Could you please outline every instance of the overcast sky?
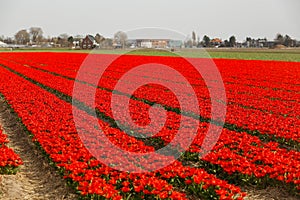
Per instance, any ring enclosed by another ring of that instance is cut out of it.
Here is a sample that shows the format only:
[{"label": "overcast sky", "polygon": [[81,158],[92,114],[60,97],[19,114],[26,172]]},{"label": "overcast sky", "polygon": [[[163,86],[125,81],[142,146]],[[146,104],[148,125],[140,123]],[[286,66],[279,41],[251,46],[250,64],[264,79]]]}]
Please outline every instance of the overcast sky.
[{"label": "overcast sky", "polygon": [[287,34],[294,38],[300,39],[300,0],[86,0],[82,1],[76,0],[0,0],[0,35],[13,36],[19,29],[28,29],[33,26],[42,28],[44,32],[44,36],[58,36],[59,34],[66,33],[72,35],[82,35],[99,33],[107,37],[112,37],[114,33],[119,30],[126,31],[133,29],[144,27],[158,27],[175,30],[188,35],[194,30],[201,39],[205,33],[211,37],[219,37],[223,39],[228,39],[231,35],[235,35],[239,41],[244,40],[246,36],[274,39],[277,33]]}]

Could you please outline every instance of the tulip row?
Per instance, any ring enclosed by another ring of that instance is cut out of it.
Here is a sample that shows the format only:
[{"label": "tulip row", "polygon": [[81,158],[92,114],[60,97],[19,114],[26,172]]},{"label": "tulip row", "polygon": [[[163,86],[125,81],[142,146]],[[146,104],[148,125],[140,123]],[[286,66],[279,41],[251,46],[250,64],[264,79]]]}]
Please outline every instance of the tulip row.
[{"label": "tulip row", "polygon": [[[115,199],[132,196],[148,197],[180,199],[186,199],[186,194],[176,191],[168,178],[157,175],[164,174],[163,170],[151,173],[141,174],[121,173],[96,161],[84,146],[76,132],[75,124],[72,118],[72,105],[60,99],[56,96],[7,70],[2,66],[0,69],[2,86],[0,90],[11,105],[29,131],[33,136],[33,140],[39,144],[52,160],[65,174],[65,178],[74,181],[77,188],[84,195],[91,198],[98,196]],[[217,198],[228,199],[233,197],[240,198],[245,195],[237,187],[220,180],[200,169],[194,169],[194,173],[184,177],[186,171],[193,171],[191,168],[185,167],[176,162],[168,168],[174,172],[173,178],[184,178],[191,180],[194,185],[202,188],[204,194],[213,189],[214,193],[210,194]],[[129,151],[143,152],[144,151],[151,151],[151,147],[146,146],[123,133],[119,130],[109,126],[105,121],[97,120],[104,131],[105,135],[117,145]],[[84,129],[87,137],[92,133],[96,131],[94,126],[89,126],[88,121],[93,116],[87,115],[84,111],[74,108],[87,121],[82,128]],[[117,159],[115,164],[120,164],[123,160]],[[113,154],[114,150],[105,149]],[[137,148],[130,148],[135,145]],[[101,149],[101,144],[97,146]]]},{"label": "tulip row", "polygon": [[2,129],[0,125],[0,174],[15,174],[17,171],[17,167],[23,164],[23,163],[20,157],[10,148],[5,145],[9,142],[6,135],[4,134]]},{"label": "tulip row", "polygon": [[[238,171],[242,173],[251,171],[251,172],[258,166],[255,164],[256,160],[252,162],[251,159],[247,160],[246,158],[244,158],[235,152],[229,150],[231,149],[227,148],[226,147],[224,151],[223,147],[221,152],[216,152],[218,153],[216,157],[222,157],[224,152],[230,151],[229,152],[231,153],[231,157],[236,159],[233,161],[230,160],[230,163],[235,165],[239,167],[240,163],[244,163],[247,161],[247,163],[252,163],[250,166],[245,165],[244,168],[239,168],[235,171]],[[162,130],[161,132],[157,134],[157,137],[161,137],[166,143],[170,142],[173,138],[175,136],[173,136],[176,132],[173,125],[172,127],[172,124],[176,124],[175,122],[176,118],[178,121],[178,116],[173,116],[177,114],[172,113],[170,114],[173,114],[171,123],[167,126],[174,128],[173,129],[169,130],[167,128],[163,129]],[[227,171],[228,173],[232,172],[229,170],[235,170],[235,168],[230,165],[229,166],[226,159],[219,163],[215,163],[213,164],[218,164],[222,166],[226,172]],[[284,155],[288,160],[293,161],[297,158],[297,152],[294,152],[290,151],[288,155]],[[256,146],[252,146],[251,152],[253,152],[256,154],[260,154],[262,150],[263,149],[267,149],[264,145],[263,148],[257,148]],[[293,166],[295,166],[296,165],[291,165],[292,169],[284,171],[284,173],[288,173],[292,176],[297,176],[298,172],[294,170]],[[140,108],[144,113],[149,109],[149,106],[141,103],[139,103],[136,107]],[[277,163],[280,165],[279,166],[283,163],[281,162],[276,161],[278,160],[273,161],[274,159],[273,160],[269,160],[269,162],[273,163]],[[248,152],[250,150],[248,149],[241,149],[241,146],[239,146],[238,151],[244,151]],[[237,133],[234,132],[230,132],[225,134],[228,136],[229,135],[231,136]],[[266,165],[267,166],[263,166],[263,170],[268,173],[268,166]],[[143,124],[148,124],[148,120],[144,120],[144,122],[139,122]],[[290,182],[293,181],[298,181],[290,178],[286,181]],[[39,76],[38,77],[44,80],[48,80],[45,77]],[[236,135],[237,138],[242,137],[240,138],[245,138],[245,136],[241,137],[241,135]],[[55,87],[55,83],[51,83],[52,87]],[[245,141],[251,141],[248,137]],[[201,146],[201,141],[195,144],[200,144],[199,146]],[[263,175],[263,176],[268,175],[271,173],[271,172]],[[279,148],[278,152],[282,153],[282,152]],[[198,135],[206,135],[202,133]],[[230,142],[233,140],[229,140],[226,142]],[[28,74],[30,74],[30,71],[27,71]],[[279,155],[278,157],[284,154],[278,154]],[[273,177],[276,178],[280,175]],[[60,83],[54,80],[56,83]],[[287,163],[285,159],[284,161],[286,163]],[[248,169],[246,171],[245,167]],[[254,137],[254,139],[258,139],[256,138]],[[213,162],[214,160],[210,161]],[[243,160],[243,162],[240,161]]]},{"label": "tulip row", "polygon": [[[284,99],[288,96],[289,98],[296,97],[287,94],[297,95],[297,93],[290,93],[275,92],[283,88],[276,88],[269,86],[270,88],[261,87],[266,82],[276,82],[274,81],[255,81],[256,85],[251,85],[247,84],[247,76],[251,77],[249,72],[247,75],[243,74],[234,76],[234,74],[238,72],[242,73],[244,69],[242,66],[246,65],[250,68],[256,67],[258,71],[257,65],[262,65],[262,67],[274,68],[274,64],[277,69],[282,69],[282,65],[289,65],[289,69],[291,69],[285,77],[292,76],[293,68],[297,69],[297,63],[281,62],[259,61],[242,61],[218,59],[214,61],[220,69],[222,73],[225,84],[228,89],[228,95],[229,99],[232,91],[233,98],[237,96],[237,92],[247,93],[250,85],[251,91],[254,90],[255,94],[260,94],[260,96],[269,96],[278,99]],[[62,74],[74,78],[81,64],[86,56],[86,54],[77,54],[73,56],[69,54],[51,54],[47,53],[46,55],[42,54],[41,57],[35,58],[32,61],[30,54],[19,54],[15,55],[13,54],[3,55],[5,58],[20,62],[31,66],[35,66]],[[144,59],[158,61],[157,57],[145,57],[135,57],[135,58],[123,56],[121,61],[115,63],[106,71],[114,73],[107,74],[106,78],[110,79],[113,78],[118,81],[120,77],[124,74],[124,72],[137,63],[141,62],[145,62]],[[97,65],[100,61],[109,59],[109,56],[105,56],[99,56],[94,59],[100,60],[95,62]],[[195,77],[190,77],[191,84],[195,84]],[[124,63],[129,63],[127,59],[131,59],[131,65],[129,64],[124,65]],[[272,106],[271,102],[270,106],[275,109],[279,106],[278,105]],[[198,82],[205,88],[205,83],[203,82]],[[204,60],[200,60],[200,65],[206,62]],[[230,68],[234,68],[234,70],[228,69],[226,65],[230,65]],[[53,64],[53,59],[54,55],[57,60]],[[186,71],[183,76],[190,76]],[[167,59],[164,63],[169,62],[169,64],[171,59]],[[113,90],[115,88],[110,88],[111,84],[106,86]],[[125,61],[116,67],[115,67],[118,63]],[[92,79],[95,74],[91,74]],[[299,98],[294,98],[293,101]],[[146,73],[144,71],[139,73]],[[178,60],[175,61],[181,61],[179,58]],[[107,82],[113,82],[112,80]],[[286,86],[293,85],[290,84]],[[268,89],[267,91],[263,89]],[[291,106],[290,104],[287,108]],[[159,57],[160,61],[161,57]],[[144,74],[137,74],[142,75]]]},{"label": "tulip row", "polygon": [[[5,63],[10,65],[10,67],[17,70],[21,73],[45,85],[63,93],[69,96],[73,95],[72,94],[72,87],[74,83],[72,80],[67,80],[61,77],[55,76],[33,69],[18,64],[10,63]],[[188,120],[190,124],[196,124],[195,120],[179,115],[173,112],[167,112],[168,119],[165,125],[157,135],[156,133],[156,137],[163,137],[166,142],[170,142],[174,137],[176,133],[176,126],[178,126],[181,118]],[[148,116],[148,112],[150,105],[137,101],[132,100],[131,103],[132,106],[130,110],[131,111],[131,115],[135,122],[141,125],[148,125],[150,120]],[[111,118],[113,118],[110,105],[112,93],[104,90],[99,90],[96,94],[97,103],[96,106],[100,111]],[[93,89],[91,86],[81,84],[84,89],[80,95],[77,95],[78,99],[83,102],[92,107],[93,103],[90,98]],[[160,125],[159,123],[155,124],[152,123],[153,126],[148,131],[152,132],[159,129]],[[126,116],[122,116],[119,119],[124,125],[127,120]],[[159,122],[163,121],[162,119],[161,112],[157,112],[157,118],[162,120],[156,120]],[[122,109],[123,105],[117,105],[118,112],[122,114]],[[190,128],[186,128],[188,132]],[[167,127],[173,127],[171,129]]]},{"label": "tulip row", "polygon": [[[42,66],[42,68],[50,69],[51,72],[53,70],[59,73],[65,74],[67,76],[71,77],[75,77],[79,67],[86,55],[81,55],[74,58],[67,54],[58,55],[60,54],[54,54],[54,56],[59,56],[59,58],[68,56],[68,61],[73,59],[74,61],[72,62],[73,66],[70,66],[70,63],[63,62],[59,63],[57,68],[57,64],[47,60],[43,59],[43,62],[48,63],[44,66],[46,64],[41,64],[42,61],[29,61],[27,56],[27,60],[25,56],[20,60],[24,62],[31,62],[29,64]],[[244,65],[250,65],[255,67],[258,64],[263,65],[268,67],[270,65],[273,69],[275,64],[277,68],[281,69],[280,66],[284,64],[285,65],[290,64],[290,68],[292,67],[296,67],[297,63],[280,62],[252,61],[251,62],[247,61],[242,61],[238,62],[234,60],[226,60],[218,59],[214,60],[222,71],[222,74],[228,73],[232,74],[239,70],[245,69],[239,66]],[[227,92],[229,92],[227,95],[230,100],[230,92],[234,91],[233,98],[237,97],[237,101],[239,101],[237,94],[237,92],[242,92],[249,91],[249,87],[244,87],[244,81],[236,82],[238,83],[232,84],[233,82],[230,78],[231,76],[226,74],[223,78],[225,82],[226,87],[229,87]],[[260,90],[254,91],[255,95],[262,94],[259,96],[275,96],[271,99],[277,99],[284,98],[288,95],[290,98],[294,97],[292,100],[294,101],[299,98],[296,98],[297,93],[292,93],[292,96],[282,92],[278,93],[271,89],[279,89],[277,88],[272,88],[268,91],[266,91],[259,86],[255,89],[262,89]],[[107,78],[115,77],[114,79],[119,81],[118,79],[130,65],[124,67],[124,63],[116,68],[114,68],[110,71],[114,74],[108,74]],[[280,105],[276,104],[273,106],[272,102],[268,102],[268,109],[272,108],[277,110],[278,106],[283,106],[282,102]],[[296,106],[299,104],[289,101],[289,104],[285,106],[289,111],[291,106]],[[232,67],[236,67],[234,71],[226,69],[222,70],[224,68],[224,64],[229,65]],[[141,57],[137,57],[137,59],[135,57],[134,62],[138,62],[146,58],[138,59]],[[126,64],[126,62],[129,59],[126,57],[122,58]],[[105,57],[99,57],[98,60],[105,60]],[[267,81],[261,82],[263,83],[258,82],[257,86],[258,85],[262,84]],[[251,91],[254,90],[253,85],[251,85]],[[237,79],[242,79],[245,77],[241,76]],[[230,79],[226,85],[228,77]],[[260,106],[262,104],[256,104],[256,106]],[[201,93],[205,92],[202,89]],[[66,66],[67,70],[63,67]],[[112,82],[111,80],[106,82]],[[204,88],[203,82],[201,82]],[[110,89],[110,85],[107,85]],[[285,111],[282,108],[281,111]],[[205,62],[204,60],[200,62]],[[187,73],[183,75],[188,75]],[[244,101],[243,103],[248,103],[246,102]],[[193,81],[192,84],[196,81]],[[41,56],[41,58],[45,57]],[[232,80],[236,80],[236,78]]]},{"label": "tulip row", "polygon": [[[211,152],[201,160],[218,166],[228,174],[238,173],[243,177],[245,176],[252,177],[257,183],[259,179],[268,180],[267,177],[289,184],[294,184],[294,188],[300,189],[300,171],[298,167],[300,164],[300,152],[289,150],[279,147],[278,143],[274,142],[269,142],[267,143],[263,142],[258,138],[245,133],[239,133],[223,129],[218,141]],[[201,145],[203,138],[196,138],[193,143],[189,152],[202,153]]]},{"label": "tulip row", "polygon": [[[261,171],[264,171],[264,174],[255,173],[255,168],[259,168],[260,166],[256,164],[256,160],[252,160],[251,156],[245,158],[238,153],[241,152],[247,152],[251,151],[254,154],[260,155],[264,149],[264,154],[271,151],[268,144],[264,145],[261,142],[258,138],[252,137],[244,133],[239,134],[234,132],[226,131],[225,129],[226,134],[222,134],[220,139],[223,143],[223,137],[226,137],[225,143],[231,143],[236,144],[234,147],[230,147],[222,146],[221,150],[212,153],[207,156],[208,161],[214,164],[220,165],[224,170],[230,174],[232,171],[236,172],[237,171],[244,174],[247,174],[251,172],[252,175],[257,175],[258,178],[263,176],[270,175],[274,178],[280,180],[282,175],[280,172],[276,172],[277,168],[276,168],[275,172],[269,170],[269,166],[267,165],[261,167]],[[267,161],[273,165],[278,163],[278,167],[285,163],[289,160],[293,162],[298,162],[296,158],[299,156],[296,152],[290,151],[284,154],[285,150],[279,148],[276,150],[280,153],[274,157],[283,155],[287,160],[280,162],[272,157],[269,156]],[[296,184],[298,180],[294,178],[298,175],[297,169],[295,172],[294,166],[299,165],[296,163],[289,168],[285,168],[287,169],[283,172],[289,174],[289,178],[284,181],[289,182],[293,182]],[[173,133],[170,131],[165,130],[157,134],[167,142],[171,141]],[[240,143],[244,143],[249,141],[256,145],[245,146],[246,149],[243,149],[243,146],[237,145],[239,143],[232,142],[235,141],[230,139],[234,134],[237,139],[243,139]],[[226,159],[222,160],[220,158],[220,162],[214,163],[215,159],[209,160],[210,156],[218,158],[223,156],[225,155]],[[149,106],[141,103],[137,106],[144,111],[147,111],[147,108],[142,107]],[[192,150],[196,145],[201,146],[201,141],[197,140],[192,147]],[[240,167],[241,163],[248,163],[248,164]],[[231,159],[228,161],[228,154]],[[259,148],[255,146],[259,143]],[[51,86],[55,87],[54,82]],[[141,123],[147,124],[147,121]],[[39,77],[45,80],[44,77]],[[239,166],[236,168],[232,166]],[[198,135],[204,135],[203,133]],[[234,149],[238,149],[235,152]],[[275,143],[271,143],[274,145]],[[275,175],[271,175],[275,173]]]},{"label": "tulip row", "polygon": [[[229,101],[226,118],[227,126],[225,127],[231,130],[249,130],[246,132],[251,132],[255,135],[256,133],[269,135],[277,141],[290,146],[298,146],[300,128],[297,111],[297,103],[290,102],[286,103],[286,107],[291,107],[290,109],[294,110],[293,114],[289,114],[289,116],[284,116],[287,114],[276,114],[274,110],[270,112],[268,109],[272,102],[265,98],[256,100],[254,103],[252,102],[253,96],[246,96],[240,95],[241,99],[239,96],[233,95],[236,101],[242,100],[243,104],[239,102],[233,102]],[[141,98],[177,108],[179,105],[177,100],[176,102],[176,97],[169,92],[162,92],[158,86],[147,90],[138,90],[134,95]],[[75,78],[75,72],[78,71],[78,66],[74,64],[73,68],[68,66],[66,62],[56,64],[52,62],[54,64],[47,66],[40,66],[40,68],[45,68],[56,73],[67,75],[71,78]],[[104,85],[109,91],[113,90],[114,85],[119,75],[115,72],[113,73],[107,72],[105,77],[114,77],[114,79],[110,78],[102,78],[99,85]],[[210,114],[210,102],[204,89],[200,91],[205,94],[200,98],[204,99],[200,103],[201,115],[202,115],[208,118]],[[59,80],[64,83],[58,84],[63,88],[67,87],[68,92],[72,86],[68,84],[66,80],[59,79],[58,77],[50,78],[54,76],[49,76],[49,79],[55,83]],[[109,102],[111,95],[102,91],[97,93],[97,98],[106,100],[99,103]],[[98,109],[105,113],[110,111],[110,105],[103,105]],[[230,83],[227,87],[229,91],[234,90],[241,91],[236,89],[238,84],[236,84],[233,88]],[[83,86],[88,89],[85,93],[86,96],[91,96],[89,91],[92,91],[91,86]],[[184,101],[185,108],[188,108],[191,103],[187,97]],[[279,104],[281,102],[276,102],[273,107],[279,107],[283,105],[283,103]],[[119,68],[112,68],[116,71],[125,70],[127,67]],[[263,108],[263,105],[269,105],[268,108]],[[33,60],[30,64],[36,64]],[[228,96],[229,99],[233,99],[233,97]],[[78,61],[74,58],[74,63]],[[90,106],[94,102],[89,102]],[[275,127],[277,128],[270,129],[270,127]],[[221,67],[222,62],[218,61],[220,63]],[[30,70],[27,65],[27,70]],[[63,65],[59,67],[56,65]],[[35,71],[35,73],[42,73]]]}]

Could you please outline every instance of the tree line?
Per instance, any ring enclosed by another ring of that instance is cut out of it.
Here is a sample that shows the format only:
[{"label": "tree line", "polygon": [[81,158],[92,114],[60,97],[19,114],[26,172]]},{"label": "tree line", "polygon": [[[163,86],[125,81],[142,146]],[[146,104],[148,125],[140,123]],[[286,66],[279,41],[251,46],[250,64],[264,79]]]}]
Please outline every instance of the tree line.
[{"label": "tree line", "polygon": [[31,40],[32,42],[33,43],[37,43],[41,42],[44,38],[43,37],[43,32],[41,28],[39,27],[31,27],[28,32],[26,29],[23,29],[17,32],[14,37],[16,45],[17,44],[24,44],[22,45],[28,44]]},{"label": "tree line", "polygon": [[[38,27],[30,27],[32,28],[19,30],[14,36],[14,38],[5,38],[4,36],[0,36],[0,41],[3,41],[9,44],[30,45],[36,45],[51,44],[51,46],[64,47],[72,47],[76,42],[78,43],[84,36],[79,35],[73,36],[63,33],[56,37],[44,37],[42,28]],[[233,35],[223,41],[218,38],[211,38],[207,35],[203,35],[202,40],[196,34],[193,30],[191,37],[188,37],[184,42],[184,46],[192,48],[193,47],[237,47],[239,43],[237,41],[235,36]],[[262,38],[255,39],[247,36],[243,44],[246,47],[264,47],[268,45],[272,42],[272,45],[283,45],[287,47],[295,47],[299,46],[299,42],[288,35],[283,35],[278,33],[273,41],[269,41],[265,38],[261,39]],[[125,48],[128,37],[125,32],[119,31],[115,33],[113,38],[106,38],[98,33],[94,36],[92,36],[99,45],[110,47],[108,46],[118,45]]]},{"label": "tree line", "polygon": [[278,33],[274,39],[275,40],[269,41],[266,39],[268,38],[257,38],[257,39],[249,37],[246,37],[245,41],[238,43],[236,37],[233,35],[223,41],[221,39],[217,38],[210,38],[209,36],[205,35],[203,36],[202,40],[199,39],[199,35],[198,38],[193,30],[191,38],[188,38],[185,42],[185,46],[188,47],[236,47],[239,45],[244,45],[244,47],[268,47],[278,45],[283,45],[286,47],[299,47],[299,42],[295,39],[293,39],[288,35],[283,36],[282,34]]},{"label": "tree line", "polygon": [[[14,36],[14,38],[5,38],[4,36],[0,36],[0,41],[3,41],[9,44],[30,45],[36,45],[51,44],[51,46],[62,47],[72,47],[74,46],[74,42],[78,44],[85,36],[79,35],[74,36],[63,33],[56,37],[44,37],[42,28],[38,27],[32,27],[28,29],[29,30],[25,29],[19,30]],[[125,47],[127,39],[128,39],[126,33],[121,31],[118,31],[118,32],[114,34],[114,38],[113,39],[109,38],[106,38],[102,35],[98,33],[94,36],[92,36],[98,44],[102,46],[103,47],[107,46],[105,47],[113,46],[113,43],[119,44],[123,47]]]},{"label": "tree line", "polygon": [[[13,38],[6,37],[4,36],[0,36],[0,41],[2,41],[8,44],[29,45],[42,45],[51,44],[52,46],[67,47],[72,47],[75,41],[79,41],[85,36],[78,35],[74,36],[64,33],[54,37],[44,37],[42,28],[38,27],[30,27],[32,28],[19,30],[14,36]],[[93,36],[97,43],[102,43],[107,45],[111,45],[112,43],[111,39],[106,38],[98,33],[94,36]]]}]

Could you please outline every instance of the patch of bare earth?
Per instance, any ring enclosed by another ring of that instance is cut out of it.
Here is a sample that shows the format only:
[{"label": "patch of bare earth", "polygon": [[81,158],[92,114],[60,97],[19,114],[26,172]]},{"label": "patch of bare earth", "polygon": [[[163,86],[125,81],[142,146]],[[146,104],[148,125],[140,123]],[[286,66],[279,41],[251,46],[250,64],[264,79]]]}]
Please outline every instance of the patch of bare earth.
[{"label": "patch of bare earth", "polygon": [[264,189],[258,189],[255,187],[251,187],[249,186],[245,188],[244,191],[247,192],[247,198],[246,196],[245,200],[299,200],[300,198],[296,196],[291,194],[284,188],[277,186],[279,187],[272,186],[274,187],[268,187]]},{"label": "patch of bare earth", "polygon": [[32,200],[41,199],[78,199],[78,195],[66,185],[66,183],[60,175],[55,171],[54,167],[50,166],[47,160],[40,150],[37,149],[35,145],[31,140],[28,134],[24,131],[22,126],[18,120],[17,122],[17,115],[12,113],[4,99],[0,95],[0,123],[8,137],[9,141],[8,146],[12,148],[21,158],[24,163],[19,169],[16,175],[0,175],[0,199],[7,200],[23,200],[28,199]]}]

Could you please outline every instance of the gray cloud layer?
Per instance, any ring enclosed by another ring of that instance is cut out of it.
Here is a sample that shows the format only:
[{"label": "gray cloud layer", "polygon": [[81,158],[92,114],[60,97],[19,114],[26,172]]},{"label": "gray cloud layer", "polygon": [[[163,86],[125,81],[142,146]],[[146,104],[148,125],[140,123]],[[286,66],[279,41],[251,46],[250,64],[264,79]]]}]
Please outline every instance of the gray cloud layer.
[{"label": "gray cloud layer", "polygon": [[298,11],[300,7],[300,1],[296,0],[228,0],[224,1],[220,0],[151,0],[87,0],[83,1],[69,0],[54,0],[50,1],[40,0],[1,0],[0,25],[0,35],[13,36],[18,30],[35,26],[42,27],[46,36],[55,36],[63,33],[74,34],[100,33],[107,37],[112,37],[114,33],[120,30],[128,30],[143,27],[159,27],[177,30],[184,33],[189,34],[194,30],[201,38],[206,34],[212,37],[220,37],[227,40],[232,34],[236,35],[238,40],[243,40],[246,36],[257,37],[266,37],[269,39],[273,39],[277,33],[288,34],[294,38],[300,39],[300,27],[299,23],[300,15]]}]

